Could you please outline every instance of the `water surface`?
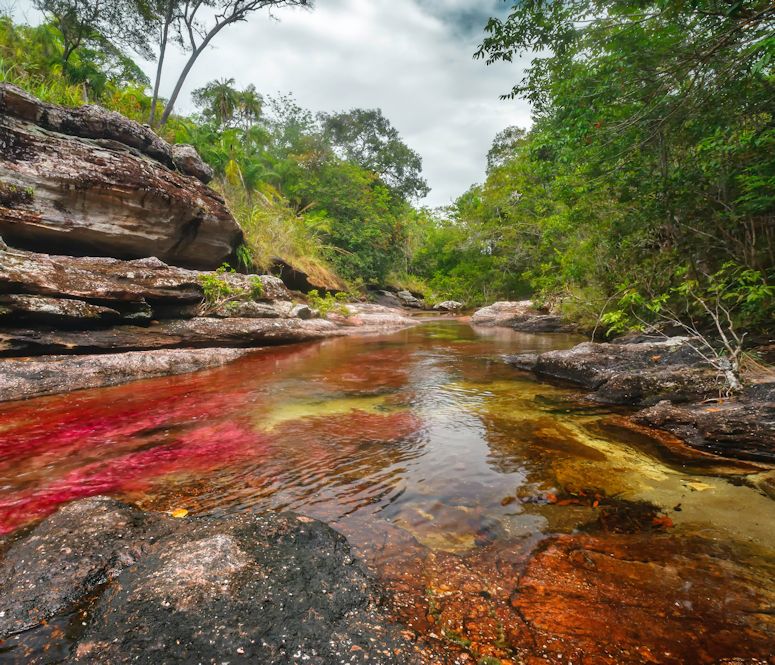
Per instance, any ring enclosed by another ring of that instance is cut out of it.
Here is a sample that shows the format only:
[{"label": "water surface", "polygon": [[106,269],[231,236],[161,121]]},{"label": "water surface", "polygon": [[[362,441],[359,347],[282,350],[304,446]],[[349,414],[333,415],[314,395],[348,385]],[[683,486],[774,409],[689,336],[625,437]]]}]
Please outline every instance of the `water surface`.
[{"label": "water surface", "polygon": [[[554,653],[536,643],[539,621],[527,619],[514,590],[529,563],[556,538],[590,534],[597,546],[669,550],[668,570],[695,557],[707,557],[699,579],[720,567],[733,596],[751,604],[761,621],[745,639],[765,654],[772,627],[759,595],[747,598],[748,571],[755,586],[770,586],[775,539],[773,500],[760,488],[770,469],[699,456],[675,442],[625,427],[624,414],[583,402],[573,388],[542,384],[509,368],[502,360],[503,354],[569,347],[579,340],[571,336],[519,334],[505,329],[475,329],[454,321],[434,321],[391,335],[342,339],[264,350],[221,369],[0,406],[0,530],[7,535],[46,516],[64,502],[104,493],[151,510],[215,515],[251,509],[293,510],[323,520],[344,533],[386,586],[391,609],[436,662],[564,662],[582,662],[567,644]],[[698,662],[714,662],[737,647],[732,639],[718,650],[687,641]],[[682,662],[680,647],[661,655],[634,653],[631,662]],[[702,616],[663,620],[684,634],[694,618],[712,628],[715,615],[709,608]],[[584,631],[596,649],[604,650],[610,626]],[[610,660],[587,653],[587,662],[621,662],[621,653]],[[677,603],[693,603],[696,592],[686,588]],[[632,576],[618,568],[610,573],[622,595],[617,575]]]}]

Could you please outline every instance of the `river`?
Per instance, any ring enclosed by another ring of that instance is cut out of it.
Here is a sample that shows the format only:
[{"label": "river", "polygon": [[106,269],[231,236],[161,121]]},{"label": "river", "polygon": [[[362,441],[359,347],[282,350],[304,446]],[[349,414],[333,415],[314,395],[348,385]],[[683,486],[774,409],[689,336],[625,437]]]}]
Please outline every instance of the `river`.
[{"label": "river", "polygon": [[[479,329],[451,320],[433,320],[391,335],[346,338],[261,350],[231,365],[211,371],[0,405],[0,530],[9,535],[41,519],[66,501],[104,493],[150,509],[184,517],[258,509],[290,510],[320,519],[342,532],[383,583],[391,612],[438,663],[625,662],[610,649],[630,648],[633,662],[719,662],[736,654],[764,664],[773,642],[775,503],[761,488],[768,468],[701,457],[660,435],[628,427],[623,411],[584,402],[573,388],[540,383],[503,363],[504,354],[566,348],[579,341],[574,336],[521,334],[505,329]],[[574,547],[592,562],[569,569],[562,558]]]}]

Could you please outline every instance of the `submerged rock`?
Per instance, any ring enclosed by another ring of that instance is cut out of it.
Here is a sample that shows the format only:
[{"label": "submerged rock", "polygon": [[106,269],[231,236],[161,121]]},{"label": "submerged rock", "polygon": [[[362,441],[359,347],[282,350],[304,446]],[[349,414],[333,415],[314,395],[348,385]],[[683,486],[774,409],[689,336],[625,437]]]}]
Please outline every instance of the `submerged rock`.
[{"label": "submerged rock", "polygon": [[573,332],[575,327],[565,322],[561,317],[535,307],[531,300],[523,301],[500,301],[476,311],[472,316],[471,321],[473,325],[508,327],[521,332],[531,332],[535,333],[550,332]]},{"label": "submerged rock", "polygon": [[[416,663],[398,625],[388,622],[379,606],[379,592],[364,567],[353,558],[345,538],[321,522],[291,514],[241,514],[220,518],[171,519],[160,515],[150,515],[110,499],[98,497],[74,503],[48,518],[25,538],[11,546],[1,565],[0,638],[7,638],[88,602],[85,625],[73,638],[67,663],[157,663],[161,662],[240,663]],[[44,662],[45,653],[31,653],[26,662]],[[15,649],[24,649],[24,635]]]},{"label": "submerged rock", "polygon": [[[71,109],[45,104],[6,84],[0,84],[0,232],[10,244],[31,249],[57,248],[64,253],[102,255],[128,259],[155,256],[174,264],[192,268],[213,269],[232,256],[243,235],[221,196],[203,184],[204,165],[196,165],[192,155],[175,160],[172,148],[149,129],[99,107],[89,106]],[[189,176],[176,170],[176,165],[199,176]]]},{"label": "submerged rock", "polygon": [[610,664],[629,663],[765,663],[775,624],[765,609],[775,600],[771,587],[746,566],[734,562],[722,546],[705,540],[650,536],[610,535],[602,537],[563,536],[547,541],[540,552],[529,563],[510,599],[531,636],[527,650],[533,657],[559,662],[594,662]]}]

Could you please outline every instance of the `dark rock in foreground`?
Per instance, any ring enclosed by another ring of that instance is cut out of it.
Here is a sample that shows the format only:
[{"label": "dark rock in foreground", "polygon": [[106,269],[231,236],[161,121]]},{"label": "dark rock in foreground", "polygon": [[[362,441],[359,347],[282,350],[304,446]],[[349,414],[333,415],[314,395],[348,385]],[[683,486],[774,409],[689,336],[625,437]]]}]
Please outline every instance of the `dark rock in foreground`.
[{"label": "dark rock in foreground", "polygon": [[634,419],[637,423],[659,428],[671,432],[695,447],[720,455],[765,462],[775,463],[775,383],[750,386],[737,398],[702,404],[678,405],[663,401],[634,415]]},{"label": "dark rock in foreground", "polygon": [[[68,663],[163,663],[180,662],[217,663],[407,663],[414,662],[411,647],[402,637],[399,626],[388,623],[378,606],[378,594],[368,573],[352,556],[345,538],[320,522],[292,514],[242,514],[219,518],[191,518],[180,520],[148,514],[102,496],[73,503],[47,519],[23,539],[11,546],[0,566],[0,638],[39,626],[73,607],[88,607],[86,625],[71,645]],[[43,654],[31,653],[27,662],[41,662]],[[15,649],[24,648],[24,635]]]}]

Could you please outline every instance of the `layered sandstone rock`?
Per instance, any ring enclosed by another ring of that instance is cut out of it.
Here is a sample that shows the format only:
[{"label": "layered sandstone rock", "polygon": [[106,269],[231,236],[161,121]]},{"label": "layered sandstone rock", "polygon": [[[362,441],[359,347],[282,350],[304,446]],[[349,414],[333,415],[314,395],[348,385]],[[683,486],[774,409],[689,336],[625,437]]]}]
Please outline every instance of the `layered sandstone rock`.
[{"label": "layered sandstone rock", "polygon": [[9,85],[0,83],[0,234],[12,245],[79,255],[108,256],[127,259],[155,256],[174,265],[212,270],[231,257],[242,238],[242,232],[220,196],[202,183],[212,174],[191,149],[170,146],[148,129],[117,114],[92,106],[70,109],[43,103]]},{"label": "layered sandstone rock", "polygon": [[[126,261],[115,258],[58,256],[6,248],[0,250],[0,357],[0,401],[116,384],[140,378],[176,374],[216,366],[242,356],[249,348],[319,339],[338,335],[380,332],[414,324],[399,311],[374,305],[351,304],[349,317],[331,315],[329,320],[320,319],[307,305],[293,303],[292,295],[279,278],[269,275],[247,275],[229,272],[202,272],[171,266],[155,258]],[[228,295],[213,303],[206,299],[207,284],[226,290]]]},{"label": "layered sandstone rock", "polygon": [[693,347],[690,340],[684,337],[636,343],[583,343],[567,350],[511,356],[508,361],[512,366],[535,373],[539,376],[572,382],[591,391],[590,397],[597,401],[610,404],[649,405],[665,399],[676,401],[689,401],[717,395],[721,386],[718,374]]}]

